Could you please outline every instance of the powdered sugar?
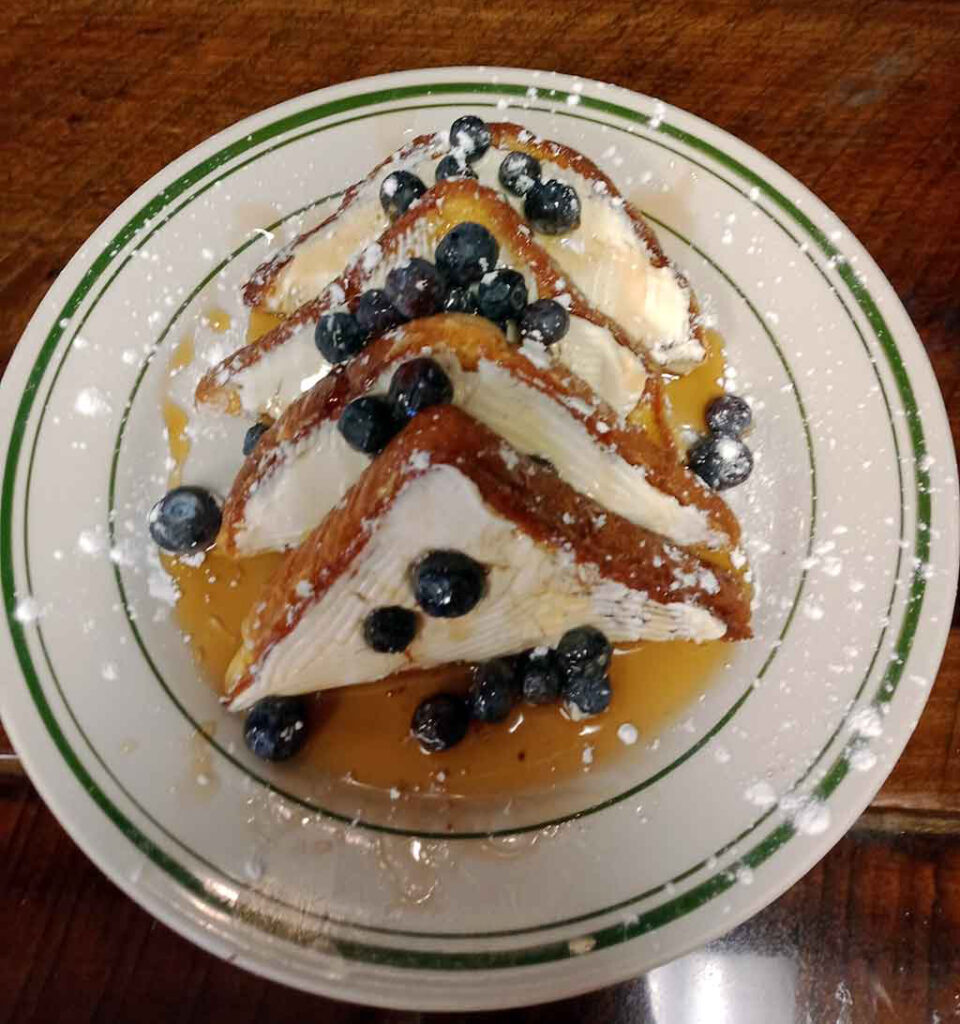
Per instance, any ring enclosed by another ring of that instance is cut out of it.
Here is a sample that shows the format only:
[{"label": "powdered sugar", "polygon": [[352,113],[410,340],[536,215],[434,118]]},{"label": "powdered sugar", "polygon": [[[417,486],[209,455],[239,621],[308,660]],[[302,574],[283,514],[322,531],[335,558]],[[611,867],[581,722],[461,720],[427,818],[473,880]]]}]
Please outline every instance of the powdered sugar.
[{"label": "powdered sugar", "polygon": [[75,411],[84,416],[92,418],[109,415],[112,410],[111,405],[104,393],[98,388],[91,386],[78,391],[74,404]]}]

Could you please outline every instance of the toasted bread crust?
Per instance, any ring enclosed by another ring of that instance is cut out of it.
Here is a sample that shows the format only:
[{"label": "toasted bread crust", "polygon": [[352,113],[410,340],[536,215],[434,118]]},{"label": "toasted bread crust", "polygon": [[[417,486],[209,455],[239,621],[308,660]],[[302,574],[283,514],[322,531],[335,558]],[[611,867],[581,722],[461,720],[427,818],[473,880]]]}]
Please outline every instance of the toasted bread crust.
[{"label": "toasted bread crust", "polygon": [[[632,350],[643,360],[648,372],[646,399],[650,401],[656,413],[662,407],[660,374],[651,366],[647,353],[635,346],[617,323],[594,309],[570,283],[546,253],[537,245],[523,220],[499,194],[471,180],[446,180],[436,185],[383,233],[377,241],[385,261],[397,256],[412,229],[426,227],[437,241],[456,224],[469,220],[483,224],[496,237],[502,252],[516,265],[528,267],[536,281],[540,298],[566,295],[570,296],[569,313],[609,330],[618,343]],[[232,382],[235,376],[252,366],[267,353],[287,342],[295,330],[308,323],[315,322],[325,313],[344,302],[351,309],[366,287],[374,271],[357,258],[317,299],[305,304],[271,331],[235,352],[205,374],[196,388],[196,402],[213,406],[229,414],[240,410],[239,397]]]},{"label": "toasted bread crust", "polygon": [[559,366],[537,367],[506,339],[496,326],[475,316],[446,314],[415,321],[373,342],[358,358],[339,366],[289,407],[260,440],[243,465],[225,502],[219,543],[228,553],[237,554],[237,536],[244,526],[246,505],[251,492],[282,465],[286,452],[326,421],[338,419],[343,406],[366,392],[394,364],[421,351],[442,349],[454,355],[466,371],[475,370],[481,359],[496,363],[527,385],[564,402],[570,415],[578,419],[600,447],[610,447],[629,463],[643,467],[651,484],[686,505],[695,505],[706,512],[713,527],[727,537],[732,547],[739,543],[739,522],[722,499],[708,490],[665,449],[656,444],[638,429],[627,426],[578,378]]},{"label": "toasted bread crust", "polygon": [[[706,609],[727,624],[727,639],[749,638],[749,591],[739,576],[705,564],[699,558],[614,514],[574,490],[534,460],[515,453],[504,459],[505,442],[456,407],[445,406],[420,413],[375,459],[344,499],[283,563],[244,622],[242,655],[229,682],[233,697],[251,685],[265,656],[280,642],[364,550],[378,522],[406,484],[438,465],[451,465],[476,485],[485,503],[537,543],[569,552],[577,563],[600,567],[604,578],[647,593],[651,599],[663,603],[692,602]],[[684,581],[695,580],[707,568],[716,582],[709,591]],[[430,461],[412,458],[413,454],[428,452]]]}]

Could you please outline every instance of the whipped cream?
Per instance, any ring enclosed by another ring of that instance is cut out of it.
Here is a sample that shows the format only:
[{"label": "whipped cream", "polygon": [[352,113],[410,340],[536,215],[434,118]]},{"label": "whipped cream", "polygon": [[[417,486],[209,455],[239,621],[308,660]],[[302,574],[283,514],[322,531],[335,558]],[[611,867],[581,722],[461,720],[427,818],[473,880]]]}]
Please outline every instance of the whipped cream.
[{"label": "whipped cream", "polygon": [[450,354],[435,352],[434,357],[444,366],[454,385],[454,402],[521,452],[547,458],[562,479],[579,492],[590,497],[609,510],[681,545],[715,545],[720,539],[711,528],[706,513],[695,505],[683,505],[673,496],[660,491],[647,480],[644,468],[627,463],[614,449],[598,442],[562,401],[530,387],[493,362],[481,361],[476,372],[465,372]]},{"label": "whipped cream", "polygon": [[[576,564],[569,555],[538,544],[508,520],[492,512],[473,483],[451,466],[435,466],[406,486],[377,525],[375,533],[348,569],[303,615],[296,627],[265,656],[252,686],[236,697],[230,709],[241,711],[268,694],[293,694],[369,682],[410,667],[430,667],[458,661],[477,661],[541,645],[554,646],[567,629],[587,623],[598,627],[616,644],[665,639],[714,640],[724,635],[726,626],[706,609],[682,603],[660,604],[646,595],[604,578],[598,566]],[[372,609],[389,604],[416,609],[409,583],[409,566],[431,548],[459,549],[488,566],[487,593],[469,614],[457,619],[438,619],[421,614],[418,634],[405,653],[395,654],[375,653],[363,640],[363,620]]]},{"label": "whipped cream", "polygon": [[328,226],[319,230],[291,251],[291,261],[276,276],[264,296],[263,307],[272,312],[290,314],[303,304],[315,298],[338,276],[349,261],[382,233],[388,223],[375,192],[371,202],[366,194],[370,186],[365,186],[361,195]]},{"label": "whipped cream", "polygon": [[236,390],[244,413],[252,417],[266,414],[275,419],[297,398],[330,372],[332,366],[319,352],[314,342],[315,324],[311,322],[298,327],[284,342],[272,348],[264,350],[258,359],[230,377],[230,384]]},{"label": "whipped cream", "polygon": [[[561,341],[547,350],[541,345],[522,350],[539,366],[546,367],[555,359],[584,381],[622,417],[626,417],[642,398],[648,375],[642,359],[615,339],[610,331],[581,317],[571,316],[569,331]],[[315,325],[311,322],[298,326],[286,341],[272,349],[231,378],[245,414],[252,416],[267,414],[275,419],[301,394],[329,373],[331,366],[317,350],[314,341]],[[433,240],[425,230],[409,235],[398,263],[414,255],[432,251]],[[382,287],[389,268],[385,265],[373,269],[368,287]],[[518,267],[527,280],[531,301],[537,296],[536,283],[527,267]]]},{"label": "whipped cream", "polygon": [[274,277],[262,300],[264,307],[272,312],[291,314],[302,304],[315,298],[342,272],[343,268],[379,237],[390,223],[379,201],[380,186],[389,174],[402,169],[418,173],[428,185],[433,184],[434,172],[425,177],[424,161],[426,154],[440,145],[442,137],[437,135],[436,141],[413,150],[401,159],[396,155],[368,181],[360,185],[358,193],[347,207],[339,213],[331,224],[290,249],[291,259]]},{"label": "whipped cream", "polygon": [[239,553],[248,554],[297,546],[304,537],[342,497],[370,463],[369,457],[353,449],[344,439],[335,421],[326,421],[308,437],[286,449],[281,467],[257,484],[246,499],[242,522],[234,538]]},{"label": "whipped cream", "polygon": [[[548,162],[541,163],[543,181],[555,178],[573,185],[581,201],[581,224],[575,231],[559,236],[536,234],[536,240],[595,308],[610,317],[646,347],[656,361],[672,372],[685,372],[703,360],[705,351],[690,329],[689,316],[690,295],[670,266],[654,267],[648,250],[624,207],[624,202],[596,189],[595,184],[573,170]],[[480,183],[501,191],[522,215],[523,201],[502,189],[497,174],[505,151],[492,149],[474,165]]]},{"label": "whipped cream", "polygon": [[643,395],[648,376],[643,360],[635,353],[618,342],[609,330],[580,317],[572,316],[567,334],[550,348],[550,352],[575,375],[585,382],[623,419],[635,408]]},{"label": "whipped cream", "polygon": [[[689,316],[690,296],[669,266],[655,267],[625,210],[613,206],[608,196],[595,195],[584,180],[572,182],[581,196],[582,207],[581,224],[577,230],[562,236],[538,236],[538,242],[567,274],[592,305],[615,321],[632,337],[642,342],[656,362],[675,372],[685,371],[700,363],[706,352],[690,329]],[[578,178],[558,167],[551,175],[563,179]]]}]

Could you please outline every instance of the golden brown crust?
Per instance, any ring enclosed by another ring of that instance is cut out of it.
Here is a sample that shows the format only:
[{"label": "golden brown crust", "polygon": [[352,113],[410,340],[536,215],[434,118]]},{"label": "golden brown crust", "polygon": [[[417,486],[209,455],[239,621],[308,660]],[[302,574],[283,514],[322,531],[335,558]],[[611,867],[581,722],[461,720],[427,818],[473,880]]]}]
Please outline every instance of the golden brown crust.
[{"label": "golden brown crust", "polygon": [[[619,343],[629,348],[644,360],[649,375],[644,399],[650,402],[659,418],[661,383],[658,371],[652,367],[645,351],[637,347],[618,324],[592,307],[534,240],[531,232],[519,215],[498,193],[471,180],[449,180],[438,183],[378,238],[383,261],[395,258],[412,230],[425,231],[433,246],[455,225],[468,220],[486,226],[498,241],[502,254],[515,265],[527,267],[536,281],[538,294],[541,299],[565,294],[570,296],[569,313],[608,329]],[[367,286],[375,271],[358,258],[318,298],[305,304],[271,331],[235,352],[205,374],[196,388],[196,401],[230,413],[241,408],[232,379],[258,361],[266,353],[287,342],[296,329],[308,323],[314,323],[331,308],[344,302],[351,308]],[[664,443],[673,443],[668,430],[663,430]]]},{"label": "golden brown crust", "polygon": [[[574,490],[533,459],[512,452],[507,459],[503,440],[454,406],[443,406],[420,413],[379,455],[342,500],[300,546],[288,555],[243,625],[244,646],[228,682],[234,696],[252,684],[260,663],[270,650],[296,627],[297,623],[362,552],[384,514],[406,484],[438,465],[451,465],[475,484],[485,503],[537,543],[569,552],[577,563],[599,567],[603,578],[646,593],[660,603],[690,602],[704,608],[726,623],[728,640],[750,637],[749,592],[739,576],[708,565],[692,554],[610,512]],[[717,585],[709,592],[693,583],[708,569]],[[411,456],[429,452],[429,462]]]},{"label": "golden brown crust", "polygon": [[263,436],[242,467],[225,502],[219,543],[228,553],[237,554],[237,536],[245,521],[246,503],[252,491],[282,466],[287,451],[327,421],[337,419],[346,403],[367,392],[393,364],[423,350],[444,350],[455,356],[465,370],[475,370],[481,359],[499,364],[524,383],[565,404],[568,412],[582,423],[600,448],[611,447],[630,464],[644,467],[649,483],[687,505],[695,505],[706,512],[713,527],[725,535],[733,547],[739,542],[739,523],[724,501],[701,484],[695,476],[678,463],[672,452],[651,441],[640,429],[624,426],[615,413],[579,378],[558,366],[538,367],[509,343],[497,326],[480,318],[459,314],[448,314],[417,320],[373,342],[360,357],[339,366],[293,404]]}]

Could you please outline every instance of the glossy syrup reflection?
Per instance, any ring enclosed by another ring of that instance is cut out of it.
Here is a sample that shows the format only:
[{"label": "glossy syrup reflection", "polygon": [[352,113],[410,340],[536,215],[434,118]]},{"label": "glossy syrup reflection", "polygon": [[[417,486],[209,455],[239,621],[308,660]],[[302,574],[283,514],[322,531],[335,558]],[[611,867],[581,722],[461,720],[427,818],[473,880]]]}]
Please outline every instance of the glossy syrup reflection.
[{"label": "glossy syrup reflection", "polygon": [[[376,683],[329,691],[312,700],[311,737],[301,759],[324,775],[396,792],[441,791],[454,795],[490,795],[551,787],[580,772],[594,771],[634,746],[655,744],[659,732],[678,719],[703,693],[730,649],[722,643],[698,644],[678,642],[644,645],[615,657],[611,672],[614,696],[607,714],[574,723],[557,706],[535,707],[521,704],[504,724],[472,727],[464,742],[444,754],[424,755],[409,734],[410,717],[419,701],[441,689],[462,692],[468,687],[469,671],[462,667],[406,675]],[[176,613],[204,679],[219,692],[226,667],[239,644],[242,620],[283,556],[272,554],[237,561],[214,549],[198,564],[170,558],[165,561],[181,592]],[[720,391],[724,363],[721,338],[711,333],[706,363],[688,377],[667,382],[671,421],[676,430],[702,429],[703,406]],[[190,444],[178,445],[186,424],[184,411],[167,402],[165,414],[177,479]],[[258,336],[278,322],[275,317],[254,310],[248,339]],[[217,329],[227,329],[225,315],[207,318]],[[188,350],[181,345],[173,359],[182,359]]]}]

